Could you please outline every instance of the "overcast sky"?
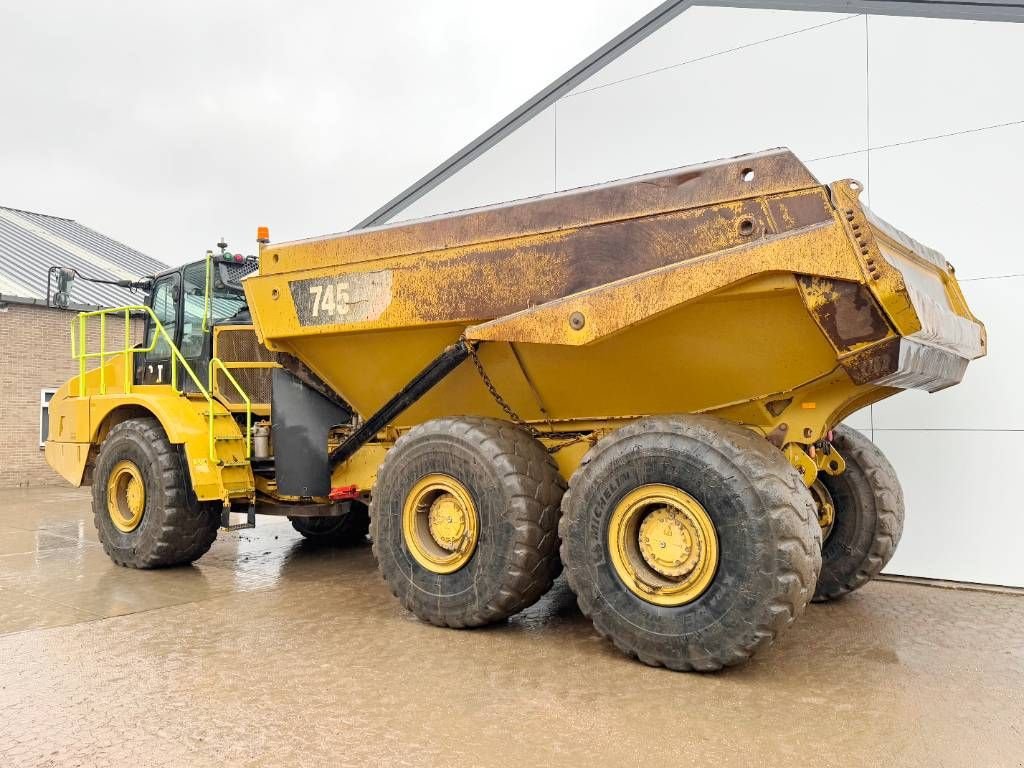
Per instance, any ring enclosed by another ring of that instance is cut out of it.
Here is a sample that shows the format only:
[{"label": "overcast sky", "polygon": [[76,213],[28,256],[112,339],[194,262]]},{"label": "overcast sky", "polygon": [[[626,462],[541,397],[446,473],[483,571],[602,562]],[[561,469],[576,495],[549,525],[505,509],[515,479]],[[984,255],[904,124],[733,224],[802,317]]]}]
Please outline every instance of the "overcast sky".
[{"label": "overcast sky", "polygon": [[78,0],[33,3],[0,0],[0,205],[73,218],[165,262],[178,263],[198,258],[223,234],[235,250],[253,252],[256,225],[267,224],[275,241],[346,230],[656,5],[655,0],[520,0],[516,2],[381,0],[374,2],[82,2]]}]

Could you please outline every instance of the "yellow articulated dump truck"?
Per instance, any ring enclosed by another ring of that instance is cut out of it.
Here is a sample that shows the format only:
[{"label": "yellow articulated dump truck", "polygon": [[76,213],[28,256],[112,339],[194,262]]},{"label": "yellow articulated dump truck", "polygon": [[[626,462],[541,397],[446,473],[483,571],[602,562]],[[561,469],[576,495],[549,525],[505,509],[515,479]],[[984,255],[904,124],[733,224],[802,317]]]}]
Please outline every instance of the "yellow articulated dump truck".
[{"label": "yellow articulated dump truck", "polygon": [[[192,562],[206,551],[232,512],[286,514],[304,536],[345,544],[370,539],[383,577],[405,608],[436,626],[469,627],[500,621],[539,600],[563,568],[582,609],[602,635],[642,662],[683,670],[712,670],[741,662],[770,644],[814,600],[832,600],[864,585],[886,565],[901,536],[905,503],[894,470],[872,442],[840,422],[857,410],[909,387],[933,391],[959,383],[969,361],[986,353],[985,329],[969,310],[946,259],[878,218],[859,202],[860,185],[850,179],[823,186],[788,150],[775,150],[453,214],[297,242],[272,243],[262,230],[258,260],[221,253],[143,282],[145,305],[82,314],[72,324],[80,372],[51,401],[47,460],[71,483],[91,485],[99,538],[115,563],[144,569]],[[142,315],[146,337],[117,349],[87,344],[106,317]]]}]

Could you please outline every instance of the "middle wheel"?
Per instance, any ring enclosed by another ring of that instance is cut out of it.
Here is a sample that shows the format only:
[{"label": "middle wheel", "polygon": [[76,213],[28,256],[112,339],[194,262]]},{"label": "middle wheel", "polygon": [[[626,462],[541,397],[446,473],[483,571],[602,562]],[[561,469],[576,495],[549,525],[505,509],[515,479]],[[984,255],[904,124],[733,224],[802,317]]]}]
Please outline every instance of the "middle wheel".
[{"label": "middle wheel", "polygon": [[387,454],[379,470],[370,508],[372,546],[383,576],[404,606],[422,619],[440,626],[469,627],[499,621],[535,603],[549,588],[560,570],[557,527],[559,505],[565,486],[553,460],[540,443],[515,425],[493,419],[461,417],[437,419],[418,426],[400,438]]}]

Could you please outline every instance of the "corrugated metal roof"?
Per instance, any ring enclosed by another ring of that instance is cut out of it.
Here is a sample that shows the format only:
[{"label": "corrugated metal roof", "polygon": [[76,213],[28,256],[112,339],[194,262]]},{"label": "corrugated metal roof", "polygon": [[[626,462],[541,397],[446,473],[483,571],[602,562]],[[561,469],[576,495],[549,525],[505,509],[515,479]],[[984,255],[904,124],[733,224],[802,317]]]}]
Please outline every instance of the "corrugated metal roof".
[{"label": "corrugated metal roof", "polygon": [[[46,303],[47,272],[51,266],[73,267],[83,276],[108,280],[135,279],[164,271],[167,265],[73,220],[0,206],[0,300]],[[76,280],[72,292],[72,303],[77,306],[116,306],[142,302],[142,295],[119,287]]]}]

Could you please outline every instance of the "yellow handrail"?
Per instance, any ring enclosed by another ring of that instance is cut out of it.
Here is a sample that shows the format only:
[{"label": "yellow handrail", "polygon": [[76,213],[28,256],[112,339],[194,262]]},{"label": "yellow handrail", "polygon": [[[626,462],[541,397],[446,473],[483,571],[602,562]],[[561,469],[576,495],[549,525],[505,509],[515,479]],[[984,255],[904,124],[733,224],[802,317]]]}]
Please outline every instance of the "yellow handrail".
[{"label": "yellow handrail", "polygon": [[[179,394],[177,366],[180,364],[207,401],[213,398],[181,353],[159,319],[150,307],[143,305],[131,305],[122,307],[105,309],[79,313],[72,321],[72,334],[74,334],[74,321],[78,321],[79,346],[76,357],[79,363],[79,396],[85,396],[86,392],[85,378],[86,360],[94,358],[100,358],[100,394],[106,394],[105,365],[107,358],[121,353],[125,359],[125,394],[131,393],[131,378],[132,362],[135,354],[153,352],[161,338],[166,341],[171,356],[171,386]],[[130,328],[125,335],[128,342],[123,350],[106,351],[105,324],[106,316],[115,313],[123,313],[125,324],[130,323],[131,312],[142,312],[150,317],[154,331],[153,336],[148,346],[130,347]],[[100,350],[96,352],[86,352],[86,321],[92,317],[99,317],[101,326]]]},{"label": "yellow handrail", "polygon": [[[153,352],[161,338],[165,341],[170,352],[171,366],[171,387],[178,394],[184,393],[178,386],[178,367],[179,363],[207,403],[208,430],[210,458],[216,460],[214,433],[214,398],[211,393],[214,371],[218,368],[223,371],[246,405],[245,457],[250,458],[251,424],[251,401],[222,361],[213,357],[209,363],[207,387],[204,385],[182,354],[152,309],[144,305],[131,305],[79,313],[71,322],[71,344],[72,358],[79,362],[78,393],[80,397],[86,396],[86,366],[89,359],[99,358],[100,394],[106,395],[106,359],[119,354],[124,355],[124,394],[131,394],[135,355]],[[154,331],[150,343],[146,346],[131,346],[130,320],[132,312],[140,312],[149,316]],[[125,326],[125,347],[121,350],[106,350],[106,316],[116,313],[122,314]],[[100,317],[100,350],[95,352],[87,352],[86,335],[86,321],[93,317]],[[77,330],[78,343],[75,338]]]},{"label": "yellow handrail", "polygon": [[[246,408],[245,458],[249,460],[251,453],[251,418],[252,412],[250,399],[243,390],[229,370],[219,358],[214,357],[209,361],[208,380],[211,392],[214,388],[214,376],[217,369],[221,370],[244,401]],[[213,418],[211,414],[209,422],[209,439],[211,458],[215,454]]]}]

